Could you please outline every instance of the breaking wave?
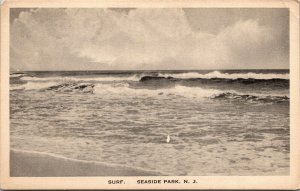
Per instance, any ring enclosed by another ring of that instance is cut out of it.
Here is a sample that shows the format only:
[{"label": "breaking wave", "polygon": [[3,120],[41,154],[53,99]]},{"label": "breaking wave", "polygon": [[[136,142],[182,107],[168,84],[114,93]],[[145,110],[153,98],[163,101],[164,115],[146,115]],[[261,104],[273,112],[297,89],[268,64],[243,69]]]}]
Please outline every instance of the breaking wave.
[{"label": "breaking wave", "polygon": [[16,90],[42,90],[42,89],[50,87],[55,85],[58,83],[52,82],[42,82],[38,83],[34,82],[28,82],[24,84],[16,84],[10,85],[10,89],[11,91]]},{"label": "breaking wave", "polygon": [[136,96],[153,97],[162,96],[160,97],[172,96],[170,97],[177,96],[189,98],[207,98],[211,97],[211,96],[222,92],[223,91],[213,89],[209,89],[195,88],[177,85],[172,88],[151,89],[143,88],[137,88],[131,87],[127,84],[116,84],[113,86],[106,84],[97,84],[95,87],[95,93],[103,95],[122,94],[122,96]]},{"label": "breaking wave", "polygon": [[85,82],[106,82],[125,81],[138,81],[140,78],[138,76],[134,75],[130,76],[117,76],[111,77],[113,76],[109,76],[85,77],[37,77],[25,76],[21,78],[21,80],[26,81],[42,82],[43,81],[52,81],[59,82],[66,81]]},{"label": "breaking wave", "polygon": [[122,93],[123,96],[148,96],[155,97],[160,96],[164,97],[167,96],[176,97],[178,96],[187,98],[206,99],[213,99],[220,100],[224,99],[229,100],[243,101],[255,103],[274,103],[289,102],[289,97],[286,95],[277,95],[255,94],[246,94],[241,92],[233,91],[226,91],[214,89],[206,89],[198,87],[190,87],[178,85],[172,88],[156,89],[139,89],[131,88],[125,84],[119,84],[113,87],[109,85],[99,84],[95,86],[95,93],[98,94],[109,95]]},{"label": "breaking wave", "polygon": [[68,93],[85,93],[99,95],[102,97],[121,96],[119,95],[134,97],[132,96],[144,97],[146,98],[151,97],[156,99],[163,98],[172,98],[172,99],[180,97],[184,98],[203,99],[228,100],[240,101],[244,102],[257,103],[276,103],[289,102],[289,97],[286,95],[276,95],[254,94],[248,94],[240,92],[234,91],[223,90],[202,88],[200,87],[191,87],[179,85],[175,85],[174,87],[170,88],[149,89],[147,88],[137,88],[128,84],[123,82],[110,84],[96,83],[97,84],[89,83],[82,83],[72,81],[74,82],[65,82],[61,83],[49,82],[30,82],[17,86],[12,86],[10,90],[32,90],[57,92]]},{"label": "breaking wave", "polygon": [[[216,71],[205,74],[201,74],[196,72],[175,73],[153,72],[143,73],[107,75],[63,76],[35,76],[31,74],[17,73],[10,75],[10,90],[15,91],[21,90],[69,93],[83,93],[99,95],[106,97],[111,96],[137,96],[149,97],[157,99],[162,97],[173,98],[179,97],[201,99],[228,100],[233,100],[246,102],[273,103],[289,102],[289,97],[285,95],[289,87],[289,74],[271,73],[268,74],[248,72],[250,73],[223,73]],[[280,93],[280,95],[275,95],[275,92]],[[266,93],[270,95],[262,94]]]},{"label": "breaking wave", "polygon": [[272,96],[268,95],[257,95],[241,94],[229,92],[225,92],[214,96],[213,98],[216,99],[225,99],[238,100],[250,102],[255,102],[270,103],[274,103],[289,102],[289,97],[287,96],[282,96],[276,95]]},{"label": "breaking wave", "polygon": [[267,73],[269,74],[263,73],[255,73],[251,72],[247,73],[222,73],[218,71],[214,71],[206,74],[202,74],[195,72],[180,73],[176,74],[167,73],[161,74],[163,73],[159,73],[158,77],[170,77],[182,79],[200,78],[205,79],[217,78],[230,79],[284,79],[288,80],[289,78],[289,74],[287,73],[282,74],[274,73]]},{"label": "breaking wave", "polygon": [[243,78],[232,79],[228,78],[187,78],[187,79],[168,77],[163,77],[157,76],[159,77],[151,76],[145,76],[140,79],[140,81],[142,85],[153,86],[171,86],[175,84],[178,84],[186,86],[201,86],[199,87],[211,85],[212,86],[220,86],[224,85],[228,86],[233,87],[233,85],[255,85],[256,88],[266,88],[264,87],[271,88],[280,88],[284,89],[289,88],[289,80],[285,79],[274,78],[270,79],[257,79],[251,78],[247,79]]},{"label": "breaking wave", "polygon": [[50,87],[43,89],[47,91],[64,92],[70,92],[74,93],[78,92],[83,93],[93,93],[94,91],[94,89],[93,89],[95,85],[90,83],[77,83],[71,82],[73,83],[65,83],[52,86],[50,86]]},{"label": "breaking wave", "polygon": [[156,73],[155,72],[149,75],[143,74],[144,73],[129,75],[117,75],[109,76],[105,75],[89,76],[58,76],[54,77],[50,76],[46,77],[41,77],[31,76],[24,73],[17,73],[9,75],[12,78],[20,78],[20,80],[25,81],[65,81],[88,82],[103,82],[126,81],[139,81],[142,77],[146,76],[170,78],[181,79],[230,79],[234,80],[239,79],[250,79],[265,80],[276,79],[289,80],[289,73],[285,73],[281,74],[277,73],[255,73],[251,72],[247,73],[223,73],[218,71],[214,71],[206,74],[203,74],[195,72],[175,73],[164,73],[160,72]]},{"label": "breaking wave", "polygon": [[14,73],[9,75],[11,76],[9,77],[13,78],[17,78],[22,77],[27,75],[23,73]]}]

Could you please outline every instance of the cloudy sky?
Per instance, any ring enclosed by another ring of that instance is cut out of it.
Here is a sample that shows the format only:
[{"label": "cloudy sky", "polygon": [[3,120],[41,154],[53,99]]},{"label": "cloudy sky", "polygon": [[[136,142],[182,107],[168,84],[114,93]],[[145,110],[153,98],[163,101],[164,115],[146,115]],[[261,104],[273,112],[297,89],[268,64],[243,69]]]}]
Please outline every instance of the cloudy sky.
[{"label": "cloudy sky", "polygon": [[218,8],[180,9],[61,9],[55,8],[49,9],[10,9],[10,66],[12,70],[110,70],[181,69],[284,69],[289,68],[289,14],[288,9],[260,9],[256,8],[244,9],[222,9]]}]

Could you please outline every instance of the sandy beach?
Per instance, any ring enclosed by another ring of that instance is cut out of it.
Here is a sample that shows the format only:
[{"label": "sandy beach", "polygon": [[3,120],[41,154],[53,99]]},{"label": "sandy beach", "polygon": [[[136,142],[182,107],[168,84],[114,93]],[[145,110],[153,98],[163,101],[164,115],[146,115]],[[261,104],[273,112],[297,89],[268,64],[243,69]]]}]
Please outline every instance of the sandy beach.
[{"label": "sandy beach", "polygon": [[157,173],[127,167],[107,165],[93,162],[72,160],[64,158],[57,157],[46,154],[42,154],[36,153],[26,152],[11,150],[10,155],[10,168],[11,166],[10,176],[17,177],[46,177],[69,176],[129,176],[133,174],[137,176],[147,176],[160,175]]}]

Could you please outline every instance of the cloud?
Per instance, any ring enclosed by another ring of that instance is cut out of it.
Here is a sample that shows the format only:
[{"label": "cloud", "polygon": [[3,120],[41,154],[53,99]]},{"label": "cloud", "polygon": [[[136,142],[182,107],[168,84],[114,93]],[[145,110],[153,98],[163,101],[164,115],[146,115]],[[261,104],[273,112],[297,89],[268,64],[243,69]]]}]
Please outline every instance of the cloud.
[{"label": "cloud", "polygon": [[[240,67],[247,68],[247,66],[257,67],[265,65],[267,63],[261,63],[262,60],[265,60],[264,56],[269,56],[270,50],[273,47],[270,47],[271,43],[276,40],[274,33],[276,32],[270,28],[262,26],[255,20],[248,20],[244,21],[239,21],[233,25],[224,29],[224,30],[219,33],[217,39],[222,45],[226,47],[228,55],[227,55],[232,66],[238,65]],[[270,67],[273,64],[270,59]]]},{"label": "cloud", "polygon": [[271,45],[276,45],[277,32],[270,27],[262,25],[256,20],[241,20],[224,28],[217,34],[212,34],[192,29],[184,11],[180,9],[135,9],[124,11],[115,11],[111,9],[36,9],[20,13],[18,18],[14,20],[11,26],[11,68],[23,70],[64,70],[105,69],[218,69],[263,68],[274,67],[274,61],[279,68],[287,65],[281,57],[276,56],[280,50],[270,49]]}]

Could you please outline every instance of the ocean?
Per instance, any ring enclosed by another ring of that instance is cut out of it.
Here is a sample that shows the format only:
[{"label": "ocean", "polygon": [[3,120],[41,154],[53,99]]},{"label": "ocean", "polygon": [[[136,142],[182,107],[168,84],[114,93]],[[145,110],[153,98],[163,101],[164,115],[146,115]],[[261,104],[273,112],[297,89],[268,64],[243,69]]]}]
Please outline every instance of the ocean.
[{"label": "ocean", "polygon": [[290,158],[289,93],[289,70],[192,70],[188,71],[60,71],[10,72],[10,143],[11,149],[52,154],[72,159],[88,161],[94,161],[131,167],[153,171],[172,176],[245,175],[288,175]]}]

